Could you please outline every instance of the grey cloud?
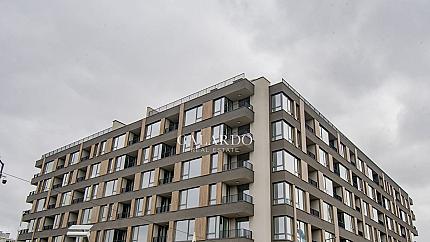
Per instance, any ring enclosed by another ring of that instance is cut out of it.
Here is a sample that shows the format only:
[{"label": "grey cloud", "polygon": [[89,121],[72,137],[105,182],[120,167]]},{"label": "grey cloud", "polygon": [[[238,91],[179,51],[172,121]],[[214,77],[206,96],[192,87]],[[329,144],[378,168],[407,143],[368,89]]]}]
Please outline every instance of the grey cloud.
[{"label": "grey cloud", "polygon": [[[428,195],[430,178],[423,171],[429,169],[424,155],[430,145],[428,136],[430,116],[426,105],[429,101],[429,42],[430,34],[426,25],[430,19],[428,1],[399,2],[383,1],[330,1],[313,3],[284,1],[215,1],[211,2],[187,1],[177,5],[174,1],[136,2],[95,1],[89,2],[63,1],[50,2],[0,1],[0,94],[3,100],[0,104],[0,154],[7,163],[6,171],[29,179],[36,170],[32,166],[42,153],[107,127],[114,118],[129,123],[144,116],[146,106],[159,106],[241,72],[246,72],[250,78],[264,75],[275,83],[284,77],[316,106],[362,149],[410,192],[415,201],[414,208],[418,217],[417,226],[423,238],[430,238],[426,208],[430,199]],[[0,202],[8,207],[0,210],[0,229],[16,233],[21,211],[26,207],[25,196],[33,187],[10,178],[7,186],[0,186]]]}]

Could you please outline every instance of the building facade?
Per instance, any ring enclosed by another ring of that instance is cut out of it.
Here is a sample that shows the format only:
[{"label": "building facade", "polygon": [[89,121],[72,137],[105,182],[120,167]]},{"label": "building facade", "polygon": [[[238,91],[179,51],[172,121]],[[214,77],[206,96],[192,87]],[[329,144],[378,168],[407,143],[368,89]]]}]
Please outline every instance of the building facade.
[{"label": "building facade", "polygon": [[[273,85],[265,78],[250,80],[240,75],[156,109],[148,108],[146,118],[126,125],[114,120],[113,127],[43,155],[35,164],[41,170],[31,181],[37,188],[26,198],[32,209],[23,212],[22,222],[27,225],[19,232],[18,241],[53,242],[87,241],[92,242],[143,242],[204,241],[255,242],[278,241],[323,242],[371,241],[375,242],[414,241],[417,231],[413,224],[415,216],[411,208],[413,201],[410,196],[285,81]],[[71,234],[69,228],[82,229],[79,225],[90,225],[88,230]]]}]

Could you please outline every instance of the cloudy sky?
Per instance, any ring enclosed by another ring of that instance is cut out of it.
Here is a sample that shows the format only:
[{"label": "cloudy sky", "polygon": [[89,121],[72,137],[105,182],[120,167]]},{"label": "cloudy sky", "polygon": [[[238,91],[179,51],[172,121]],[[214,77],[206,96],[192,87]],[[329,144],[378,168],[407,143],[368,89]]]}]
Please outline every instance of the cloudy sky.
[{"label": "cloudy sky", "polygon": [[[317,1],[304,3],[300,1],[217,1],[144,1],[40,1],[0,0],[0,133],[0,156],[6,164],[5,171],[29,179],[35,174],[34,163],[43,153],[110,126],[113,119],[128,123],[142,118],[147,106],[156,107],[242,72],[249,78],[264,76],[274,83],[285,78],[390,175],[409,192],[415,202],[414,209],[421,238],[430,238],[430,183],[428,155],[430,144],[430,94],[430,45],[430,1]],[[6,186],[0,186],[0,230],[16,233],[22,210],[26,209],[25,198],[32,187],[24,182],[9,178]]]}]

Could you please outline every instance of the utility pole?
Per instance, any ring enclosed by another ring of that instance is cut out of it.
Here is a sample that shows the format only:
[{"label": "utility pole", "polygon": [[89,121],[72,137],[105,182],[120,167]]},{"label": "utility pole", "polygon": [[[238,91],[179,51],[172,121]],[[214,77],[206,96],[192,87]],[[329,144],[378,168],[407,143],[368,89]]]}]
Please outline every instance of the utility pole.
[{"label": "utility pole", "polygon": [[7,181],[3,175],[4,164],[1,160],[0,158],[0,179],[2,183],[2,184],[6,184],[7,182]]}]

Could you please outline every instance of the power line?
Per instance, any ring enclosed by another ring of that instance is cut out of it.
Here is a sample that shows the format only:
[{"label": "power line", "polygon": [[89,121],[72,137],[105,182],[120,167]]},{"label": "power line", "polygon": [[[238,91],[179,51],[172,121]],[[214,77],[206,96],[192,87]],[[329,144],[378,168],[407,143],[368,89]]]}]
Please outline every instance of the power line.
[{"label": "power line", "polygon": [[[30,183],[33,187],[33,184],[28,180],[15,175],[4,172],[2,173],[11,177],[19,180],[25,182]],[[149,221],[151,220],[144,219],[140,216],[135,216],[137,217],[133,217],[148,223],[151,224],[157,224],[153,221]],[[188,236],[190,235],[188,232],[182,231],[172,227],[173,231],[184,233]],[[91,201],[84,201],[97,206],[105,206],[100,204],[95,203],[90,200]],[[55,189],[51,188],[51,190],[56,191],[62,194],[62,196],[64,195],[69,195],[67,193],[64,193]],[[112,211],[115,215],[118,211],[118,209],[112,209]],[[195,233],[193,234],[197,237],[196,238],[205,240],[205,238],[201,238],[196,236]],[[71,199],[73,199],[73,196],[71,195],[68,196],[71,196]]]}]

